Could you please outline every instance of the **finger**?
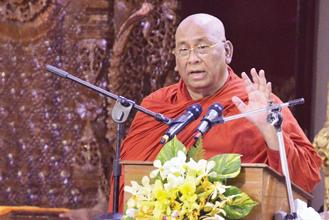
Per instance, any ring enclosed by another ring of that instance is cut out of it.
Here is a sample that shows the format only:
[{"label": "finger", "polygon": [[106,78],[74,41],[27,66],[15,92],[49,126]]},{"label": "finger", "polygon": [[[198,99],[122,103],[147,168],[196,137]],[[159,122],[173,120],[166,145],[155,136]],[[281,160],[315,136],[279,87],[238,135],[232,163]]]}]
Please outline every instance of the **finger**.
[{"label": "finger", "polygon": [[246,81],[248,83],[252,83],[252,82],[245,72],[241,72],[243,73],[241,75],[245,82]]},{"label": "finger", "polygon": [[267,85],[265,76],[265,72],[264,70],[260,70],[259,73],[259,78],[258,76],[259,80],[259,90],[262,92],[266,92],[266,85]]},{"label": "finger", "polygon": [[242,112],[242,113],[246,111],[246,105],[239,97],[235,96],[232,97],[232,102],[233,102],[240,112]]},{"label": "finger", "polygon": [[241,75],[244,81],[245,86],[246,86],[247,93],[251,92],[251,91],[255,90],[254,86],[252,82],[245,72],[241,72],[243,73]]},{"label": "finger", "polygon": [[268,100],[271,101],[272,86],[271,82],[268,82],[266,85],[266,95]]},{"label": "finger", "polygon": [[259,82],[259,77],[255,68],[252,68],[250,72],[254,83],[254,88],[258,90],[259,88],[260,80]]}]

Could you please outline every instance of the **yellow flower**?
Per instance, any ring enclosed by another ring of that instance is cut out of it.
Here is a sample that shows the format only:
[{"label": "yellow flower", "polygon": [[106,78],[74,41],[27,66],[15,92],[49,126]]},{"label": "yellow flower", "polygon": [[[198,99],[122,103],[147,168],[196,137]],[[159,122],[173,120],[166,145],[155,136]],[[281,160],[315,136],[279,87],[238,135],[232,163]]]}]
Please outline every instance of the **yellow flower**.
[{"label": "yellow flower", "polygon": [[184,196],[194,195],[196,190],[196,179],[192,177],[188,177],[184,180],[186,181],[179,187],[179,190],[182,194]]},{"label": "yellow flower", "polygon": [[168,191],[164,190],[163,184],[160,180],[156,180],[154,185],[153,194],[154,197],[158,199],[157,200],[161,202],[162,201],[166,201],[168,197]]}]

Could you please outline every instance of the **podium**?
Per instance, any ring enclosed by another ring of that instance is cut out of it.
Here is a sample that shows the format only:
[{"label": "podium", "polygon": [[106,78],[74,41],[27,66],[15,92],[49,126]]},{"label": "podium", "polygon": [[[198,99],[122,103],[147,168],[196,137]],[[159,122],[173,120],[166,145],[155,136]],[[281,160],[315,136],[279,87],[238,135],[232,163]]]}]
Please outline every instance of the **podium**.
[{"label": "podium", "polygon": [[[233,185],[239,187],[244,192],[248,194],[251,198],[259,203],[245,219],[246,220],[272,220],[275,212],[282,211],[289,212],[288,200],[287,193],[284,181],[284,177],[272,168],[265,164],[244,163],[242,165],[240,174],[234,179],[228,182],[229,185]],[[152,162],[130,161],[121,161],[124,174],[124,183],[129,185],[132,180],[140,182],[143,176],[149,175],[150,171],[154,169]],[[294,184],[292,186],[294,199],[300,199],[308,203],[312,199],[312,195],[304,191],[299,187]],[[126,203],[130,195],[131,194],[124,192],[124,202]]]}]

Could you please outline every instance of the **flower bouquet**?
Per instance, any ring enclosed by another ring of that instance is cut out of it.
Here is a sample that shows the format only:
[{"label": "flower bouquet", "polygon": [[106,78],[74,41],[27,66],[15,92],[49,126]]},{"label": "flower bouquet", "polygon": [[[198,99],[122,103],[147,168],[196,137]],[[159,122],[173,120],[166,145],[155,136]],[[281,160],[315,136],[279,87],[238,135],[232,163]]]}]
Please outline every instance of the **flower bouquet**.
[{"label": "flower bouquet", "polygon": [[126,206],[124,219],[148,219],[171,220],[192,220],[196,219],[209,220],[240,219],[248,215],[252,209],[257,203],[251,199],[248,195],[235,186],[226,185],[226,180],[235,177],[240,173],[241,163],[239,154],[224,154],[215,156],[207,160],[203,159],[204,153],[202,146],[202,141],[198,141],[188,152],[184,145],[175,138],[163,147],[153,164],[156,169],[151,172],[149,176],[144,176],[140,184],[134,181],[131,182],[131,186],[125,186],[124,190],[131,194]]}]

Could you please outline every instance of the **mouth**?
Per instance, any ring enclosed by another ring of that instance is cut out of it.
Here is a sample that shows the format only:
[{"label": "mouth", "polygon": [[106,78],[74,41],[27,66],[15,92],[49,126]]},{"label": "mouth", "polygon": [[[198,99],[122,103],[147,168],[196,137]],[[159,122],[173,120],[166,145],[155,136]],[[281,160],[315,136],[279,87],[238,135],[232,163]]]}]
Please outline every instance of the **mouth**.
[{"label": "mouth", "polygon": [[206,75],[206,71],[200,70],[192,70],[194,71],[189,71],[188,74],[190,76],[194,79],[201,79]]}]

